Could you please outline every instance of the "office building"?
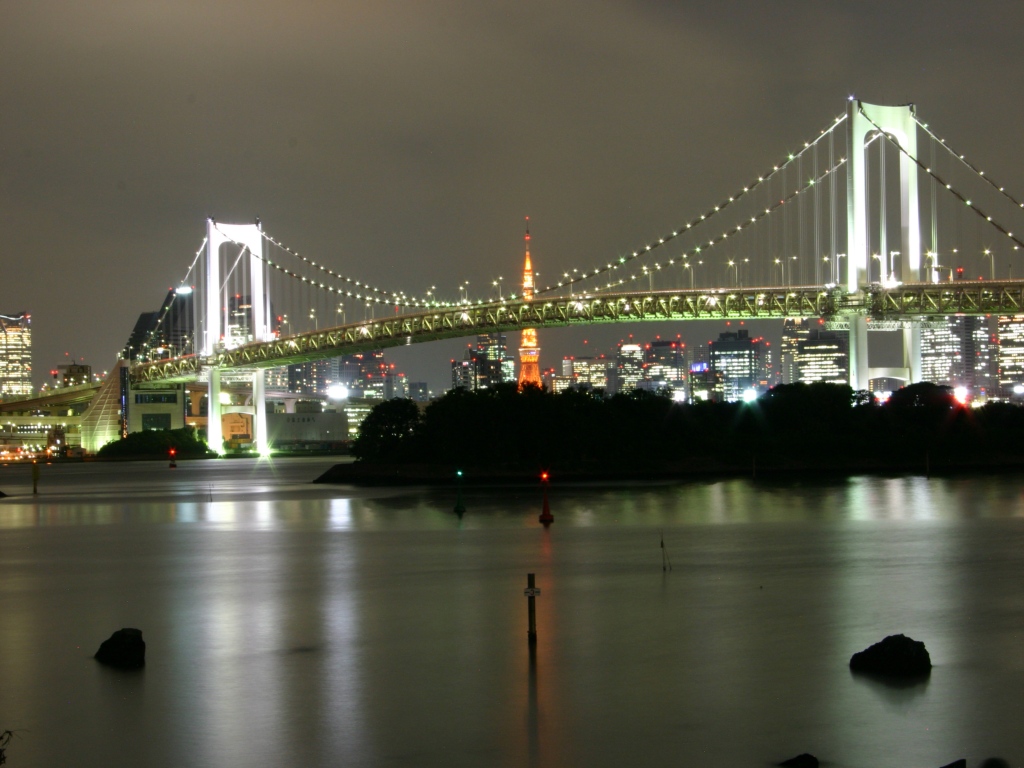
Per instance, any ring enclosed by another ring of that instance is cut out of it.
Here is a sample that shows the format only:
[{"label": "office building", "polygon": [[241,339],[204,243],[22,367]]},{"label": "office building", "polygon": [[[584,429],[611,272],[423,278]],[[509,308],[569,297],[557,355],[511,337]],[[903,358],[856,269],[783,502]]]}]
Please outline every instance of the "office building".
[{"label": "office building", "polygon": [[752,392],[756,393],[761,380],[762,365],[761,360],[762,338],[751,338],[748,331],[744,329],[738,331],[721,333],[716,341],[710,342],[710,370],[714,377],[718,398],[727,402],[734,402],[748,398]]},{"label": "office building", "polygon": [[636,344],[621,344],[616,355],[614,373],[609,388],[613,394],[626,393],[636,389],[644,379],[645,363],[645,356],[643,348]]},{"label": "office building", "polygon": [[184,355],[193,353],[195,322],[194,292],[189,286],[183,286],[176,289],[170,289],[158,311],[140,313],[121,355],[131,362],[140,362]]},{"label": "office building", "polygon": [[652,391],[685,392],[687,387],[688,362],[686,345],[679,340],[665,340],[657,339],[645,346],[645,362],[643,387]]},{"label": "office building", "polygon": [[24,312],[12,315],[0,315],[0,397],[27,395],[32,394],[32,350],[31,317],[29,313]]},{"label": "office building", "polygon": [[[957,387],[965,387],[976,396],[990,392],[993,388],[992,366],[995,352],[989,317],[950,316],[938,321],[926,323],[921,329],[921,341],[922,379],[932,383]],[[1007,335],[1012,351],[1014,334],[1011,330]],[[1007,329],[1012,328],[1013,322],[1008,319]],[[1016,354],[1011,352],[1011,364]]]},{"label": "office building", "polygon": [[797,342],[796,356],[797,380],[803,383],[819,382],[841,384],[849,384],[849,334],[843,331],[828,331],[815,328],[809,330],[804,338],[800,338]]}]

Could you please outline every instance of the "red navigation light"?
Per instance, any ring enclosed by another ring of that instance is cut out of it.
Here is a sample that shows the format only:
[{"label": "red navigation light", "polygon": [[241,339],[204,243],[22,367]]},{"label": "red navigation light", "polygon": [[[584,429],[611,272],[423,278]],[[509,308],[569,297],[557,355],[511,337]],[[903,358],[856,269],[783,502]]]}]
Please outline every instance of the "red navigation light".
[{"label": "red navigation light", "polygon": [[542,481],[547,482],[549,478],[549,473],[545,471],[546,472],[542,472],[540,477]]},{"label": "red navigation light", "polygon": [[169,453],[171,457],[174,457],[176,454],[176,448],[173,448],[173,447],[169,449]]}]

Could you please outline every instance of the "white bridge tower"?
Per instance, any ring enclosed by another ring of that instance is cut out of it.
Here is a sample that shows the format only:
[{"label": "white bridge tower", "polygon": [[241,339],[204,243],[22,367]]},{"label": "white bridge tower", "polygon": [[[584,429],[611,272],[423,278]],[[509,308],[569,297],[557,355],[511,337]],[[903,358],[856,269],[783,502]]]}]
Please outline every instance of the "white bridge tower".
[{"label": "white bridge tower", "polygon": [[[259,224],[221,224],[210,218],[207,222],[205,315],[202,327],[197,324],[195,346],[207,359],[220,351],[249,342],[260,342],[270,340],[268,321],[270,315],[263,260],[263,237]],[[248,331],[244,339],[232,334],[230,327],[230,298],[223,290],[230,276],[241,260],[248,257],[249,286]],[[252,406],[233,406],[232,410],[251,413],[256,447],[260,456],[269,455],[266,421],[265,370],[256,369],[251,372]],[[211,450],[221,454],[223,441],[220,398],[221,370],[213,364],[209,369],[207,424],[207,442]],[[221,246],[225,243],[237,243],[245,248],[233,263],[225,267],[220,255]]]},{"label": "white bridge tower", "polygon": [[[875,105],[851,98],[848,104],[848,144],[850,155],[847,176],[848,237],[847,252],[847,291],[854,293],[869,284],[869,250],[866,140],[870,134],[881,130],[904,150],[900,155],[901,225],[900,275],[903,282],[918,282],[921,278],[921,247],[918,178],[917,167],[911,159],[917,155],[917,125],[914,105],[890,106]],[[867,389],[870,376],[868,357],[867,318],[857,314],[850,321],[849,366],[850,384],[856,390]],[[908,369],[911,383],[921,380],[921,337],[919,324],[912,323],[904,327],[904,367]],[[887,254],[881,254],[881,264],[886,265]]]}]

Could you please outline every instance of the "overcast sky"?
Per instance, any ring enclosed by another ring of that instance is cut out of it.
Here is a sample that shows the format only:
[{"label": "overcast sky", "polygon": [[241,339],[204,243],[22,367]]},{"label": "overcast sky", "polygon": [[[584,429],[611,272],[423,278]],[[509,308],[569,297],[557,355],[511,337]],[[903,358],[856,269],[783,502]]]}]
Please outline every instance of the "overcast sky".
[{"label": "overcast sky", "polygon": [[[422,294],[431,284],[453,298],[462,279],[479,286],[516,273],[521,263],[523,215],[532,217],[534,265],[543,274],[608,260],[683,222],[807,139],[843,111],[848,93],[876,103],[916,103],[921,117],[1019,196],[1024,193],[1024,162],[1021,151],[1024,2],[887,1],[631,2],[331,2],[75,0],[5,0],[0,5],[0,311],[33,313],[36,381],[68,352],[102,370],[111,366],[140,312],[157,309],[168,287],[178,283],[204,234],[204,218],[245,223],[260,215],[268,232],[339,270],[385,287]],[[460,341],[400,351],[398,358],[413,378],[440,384]],[[542,333],[545,364],[552,365],[585,336],[580,330]],[[608,327],[591,333],[592,344],[609,345],[628,330]],[[695,339],[723,330],[701,325]]]}]

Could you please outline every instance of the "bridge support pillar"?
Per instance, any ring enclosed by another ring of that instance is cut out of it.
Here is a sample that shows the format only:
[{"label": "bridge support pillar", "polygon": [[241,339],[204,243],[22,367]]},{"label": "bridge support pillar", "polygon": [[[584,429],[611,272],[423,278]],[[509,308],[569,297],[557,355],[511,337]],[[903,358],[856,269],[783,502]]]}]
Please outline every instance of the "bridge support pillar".
[{"label": "bridge support pillar", "polygon": [[210,450],[219,455],[223,453],[223,443],[222,420],[220,397],[221,392],[220,381],[220,369],[213,366],[210,370],[208,390],[207,427],[207,443]]},{"label": "bridge support pillar", "polygon": [[920,322],[914,321],[903,329],[904,367],[908,369],[910,376],[910,383],[917,383],[922,381],[922,351]]},{"label": "bridge support pillar", "polygon": [[265,370],[258,369],[253,372],[252,385],[252,397],[255,410],[253,426],[256,446],[258,455],[262,457],[270,455],[269,441],[267,431],[267,420],[265,386]]},{"label": "bridge support pillar", "polygon": [[850,386],[856,391],[869,389],[868,344],[867,318],[862,316],[853,316],[850,321],[849,342],[849,378]]}]

